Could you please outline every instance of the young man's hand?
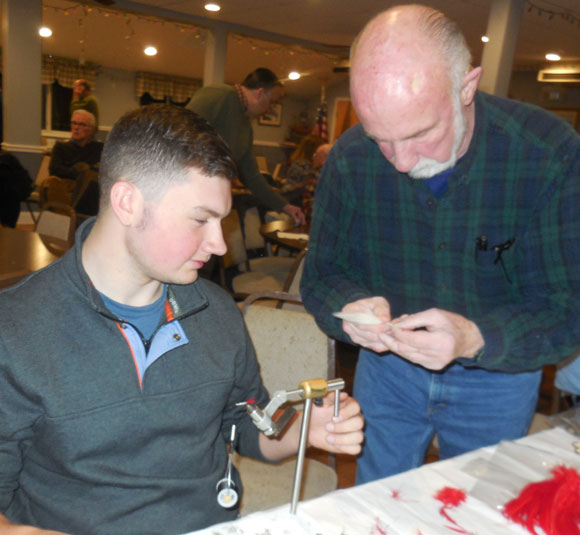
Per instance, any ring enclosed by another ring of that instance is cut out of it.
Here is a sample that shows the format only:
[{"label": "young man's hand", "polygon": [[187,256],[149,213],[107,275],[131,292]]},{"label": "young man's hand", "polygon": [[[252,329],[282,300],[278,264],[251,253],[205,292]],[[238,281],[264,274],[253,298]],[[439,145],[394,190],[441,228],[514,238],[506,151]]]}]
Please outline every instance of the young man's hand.
[{"label": "young man's hand", "polygon": [[308,440],[309,445],[332,452],[356,455],[361,451],[361,445],[364,439],[363,429],[364,421],[358,402],[344,392],[340,392],[339,417],[333,417],[334,409],[334,402],[335,392],[330,392],[324,397],[322,406],[313,405]]},{"label": "young man's hand", "polygon": [[[313,405],[308,436],[308,444],[330,452],[356,455],[361,451],[361,447],[364,437],[363,433],[364,421],[358,402],[347,394],[340,392],[339,416],[335,419],[333,415],[334,407],[334,392],[330,392],[324,397],[322,406]],[[261,433],[259,438],[261,452],[267,459],[277,461],[296,454],[298,449],[302,412],[298,412],[297,416],[279,438],[269,438]]]},{"label": "young man's hand", "polygon": [[0,513],[0,533],[3,535],[67,535],[67,534],[60,532],[40,529],[32,526],[20,525],[13,524],[6,519],[7,518]]}]

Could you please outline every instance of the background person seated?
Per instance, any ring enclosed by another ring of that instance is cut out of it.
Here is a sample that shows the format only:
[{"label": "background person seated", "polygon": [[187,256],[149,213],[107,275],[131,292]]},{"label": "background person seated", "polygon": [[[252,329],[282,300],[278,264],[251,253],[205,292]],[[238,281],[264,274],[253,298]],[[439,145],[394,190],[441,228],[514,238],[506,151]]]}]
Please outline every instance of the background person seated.
[{"label": "background person seated", "polygon": [[314,199],[314,192],[320,171],[330,151],[332,145],[327,143],[323,143],[322,139],[315,135],[307,135],[301,142],[290,158],[292,162],[287,174],[286,183],[282,189],[283,195],[287,197],[290,202],[294,202],[301,205],[307,219],[309,222],[312,211]]},{"label": "background person seated", "polygon": [[91,215],[95,215],[98,208],[98,188],[97,181],[99,164],[104,143],[92,140],[96,129],[94,115],[86,110],[76,110],[73,114],[71,120],[71,138],[65,142],[57,142],[53,149],[49,167],[50,175],[71,181],[66,188],[68,195],[64,198],[50,198],[46,200],[54,200],[72,205],[80,213]]},{"label": "background person seated", "polygon": [[323,144],[323,140],[319,137],[315,135],[307,135],[301,141],[295,151],[291,154],[290,159],[291,164],[286,175],[286,181],[285,190],[301,185],[314,175],[317,175],[317,172],[313,165],[313,157],[318,147]]}]

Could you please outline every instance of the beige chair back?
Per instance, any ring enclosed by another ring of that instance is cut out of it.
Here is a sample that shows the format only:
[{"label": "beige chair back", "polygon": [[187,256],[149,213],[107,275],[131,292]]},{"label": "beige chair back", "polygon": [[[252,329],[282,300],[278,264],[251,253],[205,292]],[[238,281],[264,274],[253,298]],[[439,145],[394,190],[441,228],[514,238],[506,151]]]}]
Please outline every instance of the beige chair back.
[{"label": "beige chair back", "polygon": [[227,217],[222,220],[222,229],[225,242],[227,246],[227,251],[225,255],[221,257],[220,263],[226,268],[237,266],[248,261],[243,235],[239,218],[237,211],[233,209]]},{"label": "beige chair back", "polygon": [[246,250],[259,249],[265,249],[265,242],[264,237],[260,234],[259,230],[262,223],[260,217],[258,207],[253,207],[246,210],[244,216],[244,241]]},{"label": "beige chair back", "polygon": [[335,363],[334,346],[325,334],[320,330],[311,314],[298,311],[266,307],[252,302],[269,298],[285,303],[301,303],[300,295],[291,295],[285,292],[265,292],[249,296],[242,305],[245,321],[256,352],[263,381],[270,394],[281,389],[296,389],[301,381],[316,378],[333,378],[335,373]]},{"label": "beige chair back", "polygon": [[[294,389],[305,379],[335,377],[335,356],[334,343],[319,330],[312,316],[304,313],[262,306],[253,303],[267,298],[285,301],[301,301],[300,296],[292,296],[284,292],[263,292],[247,297],[242,307],[247,327],[253,342],[265,386],[271,394],[278,390]],[[292,458],[277,464],[266,463],[235,455],[234,463],[240,472],[244,488],[240,511],[241,516],[260,510],[270,508],[290,502],[296,459]],[[328,455],[329,464],[306,457],[300,499],[311,499],[336,489],[338,480],[334,467],[334,456]]]},{"label": "beige chair back", "polygon": [[63,248],[70,248],[74,242],[74,236],[76,228],[76,214],[73,208],[63,203],[48,202],[43,204],[36,223],[35,232],[44,237],[56,239],[56,244],[62,245]]}]

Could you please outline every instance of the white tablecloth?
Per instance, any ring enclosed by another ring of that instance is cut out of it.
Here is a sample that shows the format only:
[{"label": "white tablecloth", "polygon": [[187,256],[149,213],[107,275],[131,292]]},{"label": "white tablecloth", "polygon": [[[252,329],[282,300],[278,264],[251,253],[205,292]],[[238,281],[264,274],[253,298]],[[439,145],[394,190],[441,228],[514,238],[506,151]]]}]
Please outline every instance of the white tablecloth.
[{"label": "white tablecloth", "polygon": [[[502,515],[501,506],[519,493],[528,482],[550,478],[550,469],[557,465],[564,465],[580,469],[580,456],[575,451],[573,444],[579,438],[559,428],[534,434],[513,442],[504,442],[496,446],[484,448],[452,459],[429,464],[407,472],[364,485],[336,491],[314,500],[299,503],[296,516],[290,514],[288,505],[246,516],[235,521],[216,525],[193,533],[200,535],[419,535],[443,534],[452,535],[460,532],[480,535],[529,534],[525,529],[511,522]],[[445,487],[466,491],[466,500],[455,507],[447,508],[442,515],[442,504],[434,496]]]}]

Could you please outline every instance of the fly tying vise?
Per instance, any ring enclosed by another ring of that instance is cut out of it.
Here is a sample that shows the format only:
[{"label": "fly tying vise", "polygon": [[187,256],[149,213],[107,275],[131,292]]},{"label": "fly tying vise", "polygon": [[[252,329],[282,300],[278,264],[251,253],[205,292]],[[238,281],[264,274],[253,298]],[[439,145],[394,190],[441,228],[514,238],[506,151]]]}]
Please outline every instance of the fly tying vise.
[{"label": "fly tying vise", "polygon": [[273,417],[277,410],[285,403],[289,401],[298,401],[305,400],[301,425],[297,460],[292,493],[291,514],[295,514],[299,497],[304,465],[305,454],[307,443],[307,438],[313,400],[318,400],[331,391],[335,391],[334,404],[334,416],[339,417],[339,392],[346,386],[343,379],[338,378],[332,380],[314,379],[301,382],[297,389],[288,391],[283,390],[275,392],[270,401],[263,410],[259,408],[254,399],[235,404],[239,406],[245,406],[248,414],[257,428],[267,436],[278,436],[288,424],[296,412],[294,408],[288,406],[279,418],[274,421]]}]

